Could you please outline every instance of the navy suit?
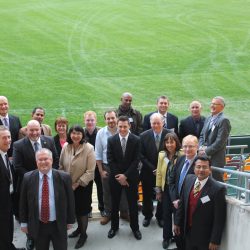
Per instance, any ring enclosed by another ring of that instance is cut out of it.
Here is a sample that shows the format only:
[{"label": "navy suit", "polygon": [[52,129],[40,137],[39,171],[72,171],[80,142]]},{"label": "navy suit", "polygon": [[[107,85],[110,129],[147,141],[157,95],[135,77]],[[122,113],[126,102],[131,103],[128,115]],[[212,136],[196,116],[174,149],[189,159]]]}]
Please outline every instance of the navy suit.
[{"label": "navy suit", "polygon": [[188,175],[185,180],[184,187],[179,206],[176,213],[175,220],[175,224],[180,226],[183,225],[184,227],[184,235],[186,238],[186,249],[189,250],[194,249],[191,247],[197,247],[198,250],[202,249],[208,249],[209,242],[219,245],[221,241],[222,233],[224,228],[226,217],[226,211],[225,190],[224,186],[210,177],[208,179],[206,183],[200,192],[201,192],[197,205],[192,215],[192,224],[191,229],[188,225],[188,217],[189,199],[190,193],[194,186],[195,180],[198,178],[194,175]]},{"label": "navy suit", "polygon": [[[17,116],[12,115],[8,115],[9,117],[9,128],[11,135],[12,142],[11,143],[10,149],[8,151],[8,156],[11,157],[13,153],[13,143],[19,139],[19,131],[22,127],[20,120]],[[0,118],[0,125],[4,125],[3,124]]]},{"label": "navy suit", "polygon": [[[174,115],[168,112],[167,113],[167,127],[164,128],[168,129],[172,129],[170,130],[174,129],[174,131],[177,135],[178,133],[178,120],[177,116]],[[156,112],[152,112],[146,115],[145,115],[143,123],[143,131],[145,131],[151,129],[150,116],[155,113],[158,113],[158,111],[154,111]]]},{"label": "navy suit", "polygon": [[195,121],[192,116],[189,116],[184,119],[180,121],[179,130],[179,138],[181,142],[185,136],[190,135],[190,134],[196,136],[199,140],[200,134],[204,125],[205,117],[203,116],[201,116],[199,120]]},{"label": "navy suit", "polygon": [[[107,157],[108,163],[110,170],[110,186],[112,203],[111,220],[111,228],[115,230],[119,229],[119,207],[121,196],[122,189],[124,188],[126,193],[127,198],[129,207],[130,222],[130,226],[133,232],[139,230],[138,219],[138,203],[137,205],[139,175],[138,168],[139,159],[140,145],[139,137],[131,133],[130,133],[127,140],[125,154],[123,155],[119,134],[115,134],[115,135],[108,138],[107,151]],[[130,186],[121,186],[119,182],[114,178],[118,174],[123,174],[127,177],[127,181]]]},{"label": "navy suit", "polygon": [[[163,141],[166,134],[170,132],[168,129],[163,129],[160,140],[160,145],[158,150],[155,143],[154,133],[152,129],[149,130],[145,131],[140,135],[141,148],[140,155],[142,166],[140,177],[142,182],[143,194],[143,205],[142,212],[146,219],[152,218],[153,214],[153,207],[154,189],[156,182],[156,177],[152,172],[157,169],[158,156],[159,152],[163,149]],[[158,220],[161,220],[163,215],[162,208],[162,203],[158,201],[157,206],[156,216]]]},{"label": "navy suit", "polygon": [[[3,250],[14,250],[16,249],[14,245],[12,244],[13,238],[13,194],[11,195],[9,190],[10,186],[10,180],[8,175],[8,171],[2,158],[0,154],[0,201],[1,199],[0,206],[0,249]],[[13,181],[14,189],[15,187],[15,177],[13,168],[11,164],[10,163],[10,168],[12,173]]]}]

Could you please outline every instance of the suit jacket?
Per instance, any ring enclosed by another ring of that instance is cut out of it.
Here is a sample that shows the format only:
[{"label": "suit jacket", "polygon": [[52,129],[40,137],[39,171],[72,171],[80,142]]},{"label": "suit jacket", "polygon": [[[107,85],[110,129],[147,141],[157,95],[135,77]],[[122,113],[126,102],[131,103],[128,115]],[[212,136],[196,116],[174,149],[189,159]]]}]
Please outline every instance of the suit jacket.
[{"label": "suit jacket", "polygon": [[53,137],[56,149],[59,157],[60,157],[61,152],[62,148],[60,141],[59,135],[58,134]]},{"label": "suit jacket", "polygon": [[[70,176],[65,172],[53,169],[52,172],[54,189],[54,193],[56,214],[56,221],[59,233],[67,238],[67,224],[73,224],[75,220],[74,216],[75,212],[74,203],[74,196],[72,188],[72,184]],[[30,236],[35,239],[37,238],[39,230],[39,173],[38,169],[25,174],[23,180],[21,192],[20,203],[20,223],[28,223],[28,231]]]},{"label": "suit jacket", "polygon": [[141,142],[140,151],[140,157],[142,164],[142,172],[146,171],[150,171],[151,172],[157,168],[158,157],[158,153],[163,150],[163,141],[166,134],[170,132],[171,131],[167,129],[163,129],[162,132],[160,140],[160,145],[158,151],[155,142],[154,133],[152,129],[143,132],[140,136],[140,144]]},{"label": "suit jacket", "polygon": [[[28,137],[23,137],[25,138],[21,139],[14,143],[13,150],[13,164],[16,172],[18,176],[17,191],[18,193],[20,190],[20,186],[22,181],[23,175],[27,172],[34,170],[37,168],[35,157],[35,153],[32,145]],[[43,148],[46,148],[52,151],[53,159],[53,168],[58,168],[59,164],[59,160],[58,156],[53,139],[50,137],[41,135],[40,137],[41,143]]]},{"label": "suit jacket", "polygon": [[[174,131],[177,135],[178,133],[178,118],[174,115],[168,112],[167,115],[167,125],[166,129],[174,129]],[[146,115],[145,115],[143,123],[143,131],[145,131],[151,129],[150,118],[151,115],[155,113],[158,113],[158,111],[154,111],[156,112],[152,112]]]},{"label": "suit jacket", "polygon": [[179,136],[180,142],[186,136],[190,134],[196,136],[199,140],[200,134],[204,125],[205,119],[204,115],[203,117],[202,115],[198,121],[199,126],[199,130],[197,132],[196,125],[192,116],[189,116],[184,119],[180,121],[179,130]]},{"label": "suit jacket", "polygon": [[[186,156],[184,155],[179,158],[178,159],[175,166],[174,166],[173,170],[170,174],[169,179],[169,189],[171,200],[174,201],[180,199],[180,195],[178,191],[178,186],[181,173],[183,167],[186,159]],[[188,174],[194,174],[194,165],[192,160],[190,163],[190,166],[185,178],[186,178]],[[181,192],[182,194],[183,189],[183,185],[182,184]]]},{"label": "suit jacket", "polygon": [[[11,143],[10,149],[8,151],[8,156],[11,157],[13,153],[13,143],[19,139],[19,131],[22,126],[20,120],[17,116],[12,115],[8,115],[9,117],[9,128],[11,135],[12,142]],[[0,118],[0,125],[4,125],[3,124],[1,120]]]},{"label": "suit jacket", "polygon": [[230,121],[225,117],[223,113],[220,113],[217,120],[214,125],[213,129],[209,129],[209,125],[212,118],[212,116],[209,116],[205,121],[205,123],[202,131],[200,135],[199,144],[199,146],[207,146],[206,150],[205,151],[207,155],[211,158],[211,165],[217,167],[224,167],[225,163],[226,146],[227,142],[231,129]]},{"label": "suit jacket", "polygon": [[[45,124],[41,124],[41,128],[43,132],[43,134],[41,135],[52,136],[52,131],[49,125]],[[24,138],[27,134],[27,126],[23,127],[19,130],[19,139],[20,139]]]},{"label": "suit jacket", "polygon": [[139,137],[131,133],[130,132],[127,140],[126,145],[125,155],[123,157],[123,153],[120,140],[119,134],[116,134],[108,138],[107,149],[107,156],[108,164],[110,168],[111,176],[113,177],[118,174],[124,174],[127,178],[128,183],[133,182],[133,183],[138,182],[139,177],[138,168],[139,159],[140,145]]},{"label": "suit jacket", "polygon": [[[202,189],[198,202],[192,217],[191,240],[195,245],[200,246],[208,246],[210,242],[219,245],[221,240],[223,229],[225,224],[226,214],[226,210],[225,189],[223,185],[216,181],[210,176]],[[194,175],[188,175],[185,180],[184,185],[184,190],[182,194],[180,203],[176,213],[175,220],[175,224],[181,226],[183,223],[184,229],[184,236],[187,232],[188,207],[189,205],[189,196],[191,191],[194,186],[195,181],[197,177]],[[209,201],[203,203],[201,199],[205,197],[209,197]]]}]

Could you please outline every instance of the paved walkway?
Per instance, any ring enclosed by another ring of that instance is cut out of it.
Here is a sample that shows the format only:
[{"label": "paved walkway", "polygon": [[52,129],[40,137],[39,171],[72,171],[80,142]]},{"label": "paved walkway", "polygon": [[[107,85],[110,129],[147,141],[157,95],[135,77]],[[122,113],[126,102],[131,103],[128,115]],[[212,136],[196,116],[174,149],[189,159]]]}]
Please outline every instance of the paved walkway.
[{"label": "paved walkway", "polygon": [[[93,218],[89,220],[89,225],[87,230],[88,238],[85,244],[81,249],[90,250],[149,250],[162,249],[162,230],[157,224],[155,218],[151,221],[150,226],[146,228],[142,226],[143,217],[140,212],[139,218],[140,228],[142,235],[142,240],[139,241],[135,239],[129,227],[129,223],[123,220],[120,220],[120,228],[116,236],[112,239],[107,238],[107,235],[110,228],[110,223],[104,226],[99,223],[100,218],[96,196],[96,190],[94,184],[93,197],[93,201],[92,205],[93,209]],[[15,221],[15,226],[14,243],[16,247],[25,247],[26,240],[26,236],[21,232],[19,224]],[[73,250],[76,242],[77,238],[73,239],[68,239],[68,249]],[[172,249],[176,246],[173,243],[168,249]],[[74,224],[74,228],[69,231],[69,232],[73,231],[76,227]],[[49,248],[53,250],[53,247]]]}]

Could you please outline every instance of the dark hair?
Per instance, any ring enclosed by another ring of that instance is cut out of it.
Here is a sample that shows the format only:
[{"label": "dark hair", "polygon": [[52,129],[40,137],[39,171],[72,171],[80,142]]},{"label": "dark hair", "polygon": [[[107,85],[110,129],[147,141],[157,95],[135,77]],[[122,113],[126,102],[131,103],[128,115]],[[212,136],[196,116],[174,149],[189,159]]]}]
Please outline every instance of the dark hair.
[{"label": "dark hair", "polygon": [[196,161],[201,160],[201,161],[205,161],[209,162],[209,167],[211,167],[211,161],[209,157],[205,155],[197,155],[194,160],[193,162],[195,165]]},{"label": "dark hair", "polygon": [[181,148],[181,144],[177,135],[175,134],[177,133],[171,132],[169,133],[168,133],[165,135],[163,143],[164,143],[163,147],[164,151],[168,152],[167,148],[166,147],[166,141],[170,140],[171,141],[175,141],[176,143],[176,151],[179,151]]},{"label": "dark hair", "polygon": [[117,121],[117,123],[120,121],[124,122],[127,121],[130,125],[129,118],[126,116],[123,115],[119,117]]},{"label": "dark hair", "polygon": [[164,99],[168,101],[169,103],[169,100],[167,96],[163,95],[162,96],[158,96],[157,99],[157,105],[160,99]]},{"label": "dark hair", "polygon": [[55,130],[56,131],[57,131],[56,127],[58,123],[66,124],[66,131],[68,131],[68,120],[64,117],[59,117],[57,118],[56,119],[54,124]]},{"label": "dark hair", "polygon": [[113,109],[109,110],[108,110],[104,112],[104,118],[106,121],[106,114],[110,113],[114,113],[117,119],[118,115],[116,111],[117,110],[111,110]]},{"label": "dark hair", "polygon": [[81,132],[82,134],[82,138],[80,142],[80,144],[86,143],[84,130],[82,126],[78,124],[76,124],[72,126],[69,130],[67,136],[67,141],[69,144],[73,144],[73,142],[70,136],[73,131]]},{"label": "dark hair", "polygon": [[45,112],[44,108],[40,107],[35,107],[32,111],[32,115],[35,114],[35,113],[37,110],[38,109],[42,110],[44,113],[45,116]]}]

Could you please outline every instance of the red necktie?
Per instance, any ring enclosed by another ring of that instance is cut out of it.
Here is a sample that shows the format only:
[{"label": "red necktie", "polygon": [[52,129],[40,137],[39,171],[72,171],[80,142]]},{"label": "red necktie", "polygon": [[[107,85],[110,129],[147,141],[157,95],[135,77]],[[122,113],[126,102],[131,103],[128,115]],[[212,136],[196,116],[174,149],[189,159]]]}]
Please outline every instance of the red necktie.
[{"label": "red necktie", "polygon": [[48,176],[44,174],[43,177],[42,195],[41,210],[41,221],[44,223],[48,223],[50,214],[49,207],[49,187],[47,177]]}]

